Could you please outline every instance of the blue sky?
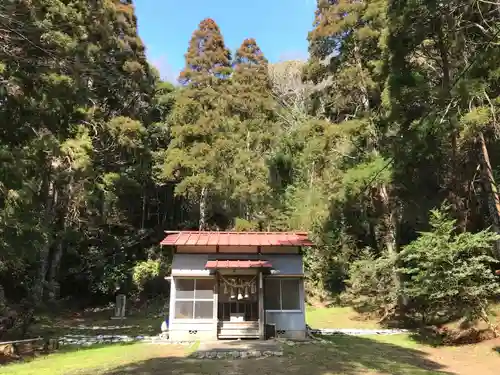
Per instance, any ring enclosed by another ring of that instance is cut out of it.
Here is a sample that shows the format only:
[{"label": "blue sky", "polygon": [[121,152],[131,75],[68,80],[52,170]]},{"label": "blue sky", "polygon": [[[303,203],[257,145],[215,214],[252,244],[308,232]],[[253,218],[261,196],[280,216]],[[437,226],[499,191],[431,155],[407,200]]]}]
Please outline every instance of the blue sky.
[{"label": "blue sky", "polygon": [[136,14],[138,18],[140,36],[146,45],[148,58],[160,71],[164,79],[175,81],[184,64],[184,55],[193,32],[201,20],[208,17],[213,18],[221,29],[227,47],[234,52],[245,38],[251,37],[255,38],[266,56],[272,62],[289,59],[307,59],[307,34],[312,28],[316,0],[149,0],[135,0]]}]

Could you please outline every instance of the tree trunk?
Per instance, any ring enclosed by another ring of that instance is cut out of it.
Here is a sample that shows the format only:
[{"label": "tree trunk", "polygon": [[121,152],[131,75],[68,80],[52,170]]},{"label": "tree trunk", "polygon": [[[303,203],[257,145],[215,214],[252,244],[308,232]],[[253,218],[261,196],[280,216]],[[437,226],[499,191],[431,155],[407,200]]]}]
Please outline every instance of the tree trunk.
[{"label": "tree trunk", "polygon": [[[247,221],[250,221],[251,216],[251,209],[250,205],[251,199],[247,198],[246,198],[244,203],[243,206],[244,212],[244,216]],[[246,138],[246,147],[247,155],[250,155],[251,144],[250,131],[247,131]],[[246,178],[250,180],[251,176],[250,162],[246,166]]]},{"label": "tree trunk", "polygon": [[359,47],[356,42],[354,49],[354,55],[359,71],[360,78],[361,82],[360,88],[362,92],[362,103],[364,111],[368,114],[370,113],[370,107],[369,94],[364,74],[364,70],[363,68],[362,61],[359,50]]},{"label": "tree trunk", "polygon": [[[478,137],[481,148],[482,173],[485,189],[487,193],[487,198],[488,208],[491,219],[491,225],[494,231],[498,234],[500,234],[500,201],[492,169],[486,144],[483,133],[481,131]],[[500,259],[500,240],[495,243],[495,254],[498,259]]]},{"label": "tree trunk", "polygon": [[244,211],[245,219],[248,221],[250,221],[252,217],[251,208],[250,204],[249,203],[250,199],[248,197],[247,200],[244,205]]},{"label": "tree trunk", "polygon": [[141,229],[145,229],[146,211],[147,199],[146,194],[146,190],[147,192],[146,186],[143,186],[142,206],[141,213]]},{"label": "tree trunk", "polygon": [[396,247],[396,237],[394,223],[394,214],[391,209],[389,194],[388,195],[386,184],[382,184],[380,188],[380,195],[381,201],[383,205],[385,220],[385,231],[384,240],[386,248],[391,256],[397,254]]},{"label": "tree trunk", "polygon": [[52,215],[54,219],[52,223],[54,232],[60,234],[59,236],[55,237],[51,247],[53,247],[52,255],[50,253],[50,267],[48,271],[47,285],[48,289],[48,301],[54,301],[59,298],[60,286],[58,282],[58,275],[60,267],[60,264],[64,249],[64,236],[71,221],[71,212],[77,211],[77,207],[73,207],[75,201],[74,190],[74,176],[70,176],[69,180],[65,188],[53,191],[56,197],[60,197],[58,202],[54,201],[53,211]]},{"label": "tree trunk", "polygon": [[[384,218],[384,234],[383,238],[385,247],[390,257],[395,260],[398,256],[397,229],[399,224],[398,215],[393,208],[391,203],[386,184],[382,184],[379,190],[380,198],[383,206]],[[406,300],[402,292],[402,278],[401,273],[397,271],[398,265],[396,261],[393,271],[393,281],[396,289],[397,297],[397,308],[399,310],[406,305]]]},{"label": "tree trunk", "polygon": [[487,313],[486,309],[482,304],[481,307],[481,317],[483,320],[488,326],[488,327],[492,333],[493,333],[495,338],[499,337],[500,335],[500,333],[498,329],[498,326],[493,324]]},{"label": "tree trunk", "polygon": [[46,176],[42,189],[43,189],[42,193],[45,199],[43,221],[42,225],[47,225],[46,241],[40,248],[38,256],[38,270],[36,279],[33,288],[33,300],[34,306],[40,305],[43,300],[44,291],[46,283],[47,272],[49,267],[49,261],[50,249],[53,243],[53,236],[51,224],[53,223],[54,215],[54,207],[56,206],[57,198],[57,191],[55,188],[55,183],[49,170]]},{"label": "tree trunk", "polygon": [[208,189],[204,186],[201,191],[200,197],[199,208],[200,213],[199,222],[199,230],[205,230],[207,227],[207,220],[208,212],[207,214],[208,194]]},{"label": "tree trunk", "polygon": [[49,296],[49,300],[54,301],[59,298],[59,291],[58,274],[60,267],[60,262],[62,257],[63,251],[63,244],[60,240],[55,249],[51,260],[49,273],[48,280]]},{"label": "tree trunk", "polygon": [[461,197],[462,187],[460,183],[459,177],[458,160],[457,156],[458,152],[458,128],[453,116],[448,116],[448,112],[452,105],[452,97],[451,93],[452,87],[452,83],[450,57],[451,42],[449,41],[450,35],[445,35],[442,16],[438,16],[435,21],[435,27],[437,40],[436,41],[441,62],[442,78],[442,92],[440,96],[440,104],[445,114],[442,118],[443,123],[446,115],[448,120],[451,144],[450,167],[447,176],[447,185],[449,193],[449,200],[452,205],[455,214],[458,219],[458,226],[465,231],[467,223],[465,219],[463,203]]},{"label": "tree trunk", "polygon": [[312,161],[311,165],[311,169],[309,181],[309,187],[311,190],[315,181],[315,161]]}]

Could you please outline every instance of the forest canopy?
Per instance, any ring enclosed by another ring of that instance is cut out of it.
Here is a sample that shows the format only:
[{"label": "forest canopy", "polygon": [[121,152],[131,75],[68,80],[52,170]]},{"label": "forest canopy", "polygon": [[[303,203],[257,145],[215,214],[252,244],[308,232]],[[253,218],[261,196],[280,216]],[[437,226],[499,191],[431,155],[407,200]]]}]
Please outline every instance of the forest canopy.
[{"label": "forest canopy", "polygon": [[[496,182],[499,174],[500,40],[497,3],[473,0],[439,2],[378,0],[356,1],[318,1],[314,24],[308,36],[309,60],[270,63],[251,34],[231,52],[215,19],[203,19],[186,44],[185,65],[176,84],[162,81],[157,70],[148,62],[131,0],[94,1],[20,0],[0,4],[0,310],[23,303],[34,310],[67,303],[84,307],[108,302],[119,284],[139,294],[148,289],[148,279],[160,278],[169,269],[169,258],[158,246],[165,229],[308,231],[318,246],[305,251],[308,300],[316,302],[342,301],[386,320],[401,317],[430,324],[457,305],[456,313],[475,319],[485,318],[489,302],[499,296],[500,288],[494,270],[500,267],[500,205]],[[424,281],[431,279],[443,290],[440,295]],[[453,259],[453,268],[440,267],[448,260]],[[472,302],[478,309],[466,309]]]}]

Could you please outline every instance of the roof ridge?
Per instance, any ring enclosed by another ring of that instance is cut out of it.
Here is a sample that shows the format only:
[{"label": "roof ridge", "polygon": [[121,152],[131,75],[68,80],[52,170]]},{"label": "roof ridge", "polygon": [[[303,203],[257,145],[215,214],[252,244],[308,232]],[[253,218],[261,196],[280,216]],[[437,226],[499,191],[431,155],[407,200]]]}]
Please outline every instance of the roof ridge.
[{"label": "roof ridge", "polygon": [[272,235],[281,234],[308,235],[308,232],[304,231],[215,231],[217,230],[209,231],[185,230],[165,230],[164,233],[171,234],[176,234],[180,233],[189,234],[213,234],[217,233],[222,234],[237,234],[241,235],[248,234],[274,234]]}]

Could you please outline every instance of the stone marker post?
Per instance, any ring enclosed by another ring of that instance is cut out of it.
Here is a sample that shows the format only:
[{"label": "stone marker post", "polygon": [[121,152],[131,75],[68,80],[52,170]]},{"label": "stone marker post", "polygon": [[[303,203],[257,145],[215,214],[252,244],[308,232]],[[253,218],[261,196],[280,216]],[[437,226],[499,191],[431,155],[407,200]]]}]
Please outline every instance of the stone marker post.
[{"label": "stone marker post", "polygon": [[125,319],[126,295],[122,294],[117,294],[116,297],[115,312],[115,316],[111,319]]}]

